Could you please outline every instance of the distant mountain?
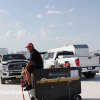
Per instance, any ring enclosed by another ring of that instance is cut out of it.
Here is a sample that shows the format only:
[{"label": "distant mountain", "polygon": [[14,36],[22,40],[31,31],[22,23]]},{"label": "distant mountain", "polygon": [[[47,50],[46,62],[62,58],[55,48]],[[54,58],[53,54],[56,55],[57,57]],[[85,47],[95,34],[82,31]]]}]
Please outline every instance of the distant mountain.
[{"label": "distant mountain", "polygon": [[99,50],[90,52],[89,55],[91,55],[95,52],[100,53],[100,48]]}]

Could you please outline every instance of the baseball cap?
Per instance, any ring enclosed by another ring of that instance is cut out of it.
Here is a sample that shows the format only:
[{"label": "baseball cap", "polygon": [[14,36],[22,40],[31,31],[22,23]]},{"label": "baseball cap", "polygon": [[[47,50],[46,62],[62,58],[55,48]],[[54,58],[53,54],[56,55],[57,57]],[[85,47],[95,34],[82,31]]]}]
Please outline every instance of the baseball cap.
[{"label": "baseball cap", "polygon": [[34,47],[32,43],[30,43],[24,48]]}]

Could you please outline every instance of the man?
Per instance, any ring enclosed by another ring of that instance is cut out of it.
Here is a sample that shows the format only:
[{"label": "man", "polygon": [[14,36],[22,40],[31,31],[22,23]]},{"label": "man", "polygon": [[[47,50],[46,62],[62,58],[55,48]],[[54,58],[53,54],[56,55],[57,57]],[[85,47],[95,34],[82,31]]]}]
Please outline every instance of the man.
[{"label": "man", "polygon": [[28,90],[32,89],[31,80],[31,74],[34,70],[35,69],[42,69],[43,67],[43,62],[40,54],[34,47],[32,43],[30,43],[24,48],[27,48],[28,52],[29,50],[30,55],[30,59],[25,69],[23,69],[23,73],[25,73],[26,77],[27,82],[28,80],[28,85],[24,90],[24,91],[28,91]]}]

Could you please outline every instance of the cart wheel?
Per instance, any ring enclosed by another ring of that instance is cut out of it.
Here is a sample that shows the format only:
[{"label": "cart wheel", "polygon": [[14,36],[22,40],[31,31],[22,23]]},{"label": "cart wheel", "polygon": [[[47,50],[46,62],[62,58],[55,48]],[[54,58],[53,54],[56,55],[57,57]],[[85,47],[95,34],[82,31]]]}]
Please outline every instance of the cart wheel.
[{"label": "cart wheel", "polygon": [[81,96],[79,95],[75,95],[74,98],[74,100],[82,100]]},{"label": "cart wheel", "polygon": [[37,100],[33,97],[31,97],[30,100]]}]

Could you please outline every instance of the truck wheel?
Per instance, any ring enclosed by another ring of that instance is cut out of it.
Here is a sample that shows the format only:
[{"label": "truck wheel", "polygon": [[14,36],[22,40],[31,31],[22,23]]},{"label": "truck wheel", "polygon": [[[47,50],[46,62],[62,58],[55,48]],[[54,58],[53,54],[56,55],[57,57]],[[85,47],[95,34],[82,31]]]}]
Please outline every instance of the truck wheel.
[{"label": "truck wheel", "polygon": [[75,95],[74,98],[74,100],[82,100],[81,96],[79,95]]},{"label": "truck wheel", "polygon": [[95,77],[96,73],[89,72],[85,72],[87,73],[84,73],[84,76],[87,78],[91,78]]},{"label": "truck wheel", "polygon": [[1,77],[1,84],[5,84],[5,80]]}]

